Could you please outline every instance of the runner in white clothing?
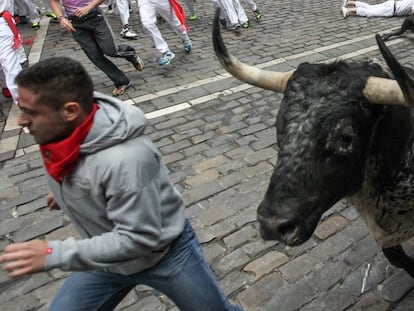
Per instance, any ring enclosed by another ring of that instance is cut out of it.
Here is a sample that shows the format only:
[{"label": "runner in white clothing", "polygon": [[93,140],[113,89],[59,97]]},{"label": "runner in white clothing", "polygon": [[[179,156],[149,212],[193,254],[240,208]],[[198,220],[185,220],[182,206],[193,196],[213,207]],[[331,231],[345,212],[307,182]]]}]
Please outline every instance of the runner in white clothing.
[{"label": "runner in white clothing", "polygon": [[392,0],[386,1],[382,3],[372,5],[361,1],[344,0],[343,4],[341,8],[341,12],[344,18],[350,16],[373,17],[381,17],[404,16],[409,15],[414,13],[414,0]]},{"label": "runner in white clothing", "polygon": [[152,40],[156,48],[161,54],[159,61],[159,66],[168,65],[175,55],[170,49],[167,43],[162,36],[156,24],[157,20],[157,13],[170,25],[172,29],[182,41],[184,46],[184,51],[189,54],[192,50],[192,44],[190,39],[188,36],[185,24],[185,18],[183,10],[180,4],[175,0],[138,0],[139,15],[140,15],[142,26]]},{"label": "runner in white clothing", "polygon": [[129,0],[108,0],[104,2],[108,5],[108,9],[107,14],[111,14],[115,11],[114,10],[115,5],[117,9],[122,23],[123,28],[121,32],[120,33],[121,37],[129,39],[135,39],[139,36],[135,33],[129,25],[130,11],[131,10],[130,5],[131,5]]},{"label": "runner in white clothing", "polygon": [[10,92],[15,103],[16,103],[18,98],[17,87],[15,82],[15,78],[22,69],[20,62],[20,56],[21,38],[16,28],[14,20],[9,16],[13,16],[13,5],[11,0],[0,0],[0,66],[4,73],[6,85]]}]

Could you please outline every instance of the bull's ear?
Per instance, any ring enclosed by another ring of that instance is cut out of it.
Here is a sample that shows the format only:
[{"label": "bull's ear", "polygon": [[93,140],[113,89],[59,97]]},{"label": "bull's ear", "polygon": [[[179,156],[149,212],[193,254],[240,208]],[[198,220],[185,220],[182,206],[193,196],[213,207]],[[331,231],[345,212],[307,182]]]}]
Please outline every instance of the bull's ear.
[{"label": "bull's ear", "polygon": [[385,44],[383,40],[378,33],[375,37],[380,50],[387,64],[392,72],[400,87],[404,95],[405,99],[410,106],[414,107],[414,84],[413,71],[410,72],[399,63]]}]

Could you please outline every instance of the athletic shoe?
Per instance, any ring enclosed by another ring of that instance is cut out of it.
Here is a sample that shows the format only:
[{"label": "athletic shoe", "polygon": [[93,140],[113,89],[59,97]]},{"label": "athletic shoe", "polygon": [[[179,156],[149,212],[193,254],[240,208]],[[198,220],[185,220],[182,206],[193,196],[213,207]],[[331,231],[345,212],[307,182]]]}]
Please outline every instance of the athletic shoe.
[{"label": "athletic shoe", "polygon": [[342,15],[344,19],[348,16],[348,9],[344,7],[342,7],[341,10]]},{"label": "athletic shoe", "polygon": [[196,20],[197,19],[197,15],[195,13],[189,16],[190,21],[191,20]]},{"label": "athletic shoe", "polygon": [[133,32],[131,28],[127,27],[129,28],[123,28],[123,29],[120,33],[121,37],[125,38],[130,39],[136,38],[138,36],[137,33]]},{"label": "athletic shoe", "polygon": [[54,12],[50,12],[46,14],[46,16],[52,18],[57,19],[57,17],[55,13]]},{"label": "athletic shoe", "polygon": [[160,57],[159,61],[159,65],[163,66],[166,65],[170,64],[170,62],[173,58],[174,60],[175,54],[171,51],[167,51]]},{"label": "athletic shoe", "polygon": [[249,26],[249,21],[244,22],[241,26],[243,28],[248,28]]},{"label": "athletic shoe", "polygon": [[261,21],[262,17],[261,12],[260,14],[259,10],[255,9],[257,10],[253,11],[253,13],[257,21]]},{"label": "athletic shoe", "polygon": [[128,61],[133,65],[136,70],[141,71],[144,69],[144,63],[141,58],[136,55],[132,56],[127,56],[126,59]]},{"label": "athletic shoe", "polygon": [[12,97],[11,93],[9,89],[5,87],[2,88],[2,93],[5,98],[10,98]]},{"label": "athletic shoe", "polygon": [[49,17],[51,22],[56,23],[58,22],[56,14],[54,12],[50,12],[45,15],[48,17]]},{"label": "athletic shoe", "polygon": [[36,22],[32,23],[32,28],[37,30],[38,28],[39,30],[40,26],[39,22]]},{"label": "athletic shoe", "polygon": [[192,50],[192,42],[191,42],[190,38],[186,37],[188,38],[183,41],[184,46],[184,50],[187,54],[191,52]]}]

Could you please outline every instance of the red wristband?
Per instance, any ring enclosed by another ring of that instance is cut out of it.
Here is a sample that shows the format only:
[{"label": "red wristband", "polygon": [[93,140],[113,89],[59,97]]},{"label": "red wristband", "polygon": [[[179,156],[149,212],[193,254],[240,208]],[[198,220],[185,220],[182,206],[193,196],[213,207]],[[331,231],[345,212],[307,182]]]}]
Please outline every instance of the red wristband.
[{"label": "red wristband", "polygon": [[47,249],[46,247],[45,253],[48,255],[52,254],[53,250],[52,248],[48,247]]},{"label": "red wristband", "polygon": [[66,18],[64,16],[60,16],[58,17],[57,18],[58,22],[60,22],[62,20]]}]

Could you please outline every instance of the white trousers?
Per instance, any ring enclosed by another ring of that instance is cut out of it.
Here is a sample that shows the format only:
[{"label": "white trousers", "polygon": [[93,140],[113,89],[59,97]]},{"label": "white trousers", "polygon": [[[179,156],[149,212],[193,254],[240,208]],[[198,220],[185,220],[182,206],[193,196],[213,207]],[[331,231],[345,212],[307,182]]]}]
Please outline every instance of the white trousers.
[{"label": "white trousers", "polygon": [[412,14],[412,9],[414,5],[414,0],[400,0],[398,1],[390,0],[385,2],[373,5],[371,5],[361,1],[356,1],[355,8],[356,6],[356,16],[373,17],[380,17],[403,16]]},{"label": "white trousers", "polygon": [[182,26],[170,4],[168,0],[138,0],[139,16],[140,14],[141,21],[143,28],[147,33],[153,42],[156,48],[159,52],[163,54],[169,50],[169,46],[163,38],[156,24],[157,20],[157,13],[170,25],[172,29],[183,42],[187,37],[187,32]]},{"label": "white trousers", "polygon": [[248,6],[251,11],[255,11],[257,8],[257,7],[256,3],[252,0],[244,0],[248,5]]},{"label": "white trousers", "polygon": [[218,7],[220,7],[222,12],[220,18],[224,18],[223,10],[229,19],[231,24],[233,25],[238,24],[242,24],[249,20],[242,6],[241,5],[239,0],[211,0],[212,5],[217,8]]},{"label": "white trousers", "polygon": [[7,23],[4,18],[0,18],[0,66],[4,73],[5,78],[5,82],[7,87],[11,93],[14,102],[17,102],[18,97],[17,86],[15,79],[17,75],[22,69],[20,62],[20,53],[19,49],[13,49],[12,46],[14,37],[12,31]]},{"label": "white trousers", "polygon": [[129,11],[129,4],[128,0],[117,0],[116,2],[120,17],[121,21],[123,26],[129,23],[130,14]]}]

